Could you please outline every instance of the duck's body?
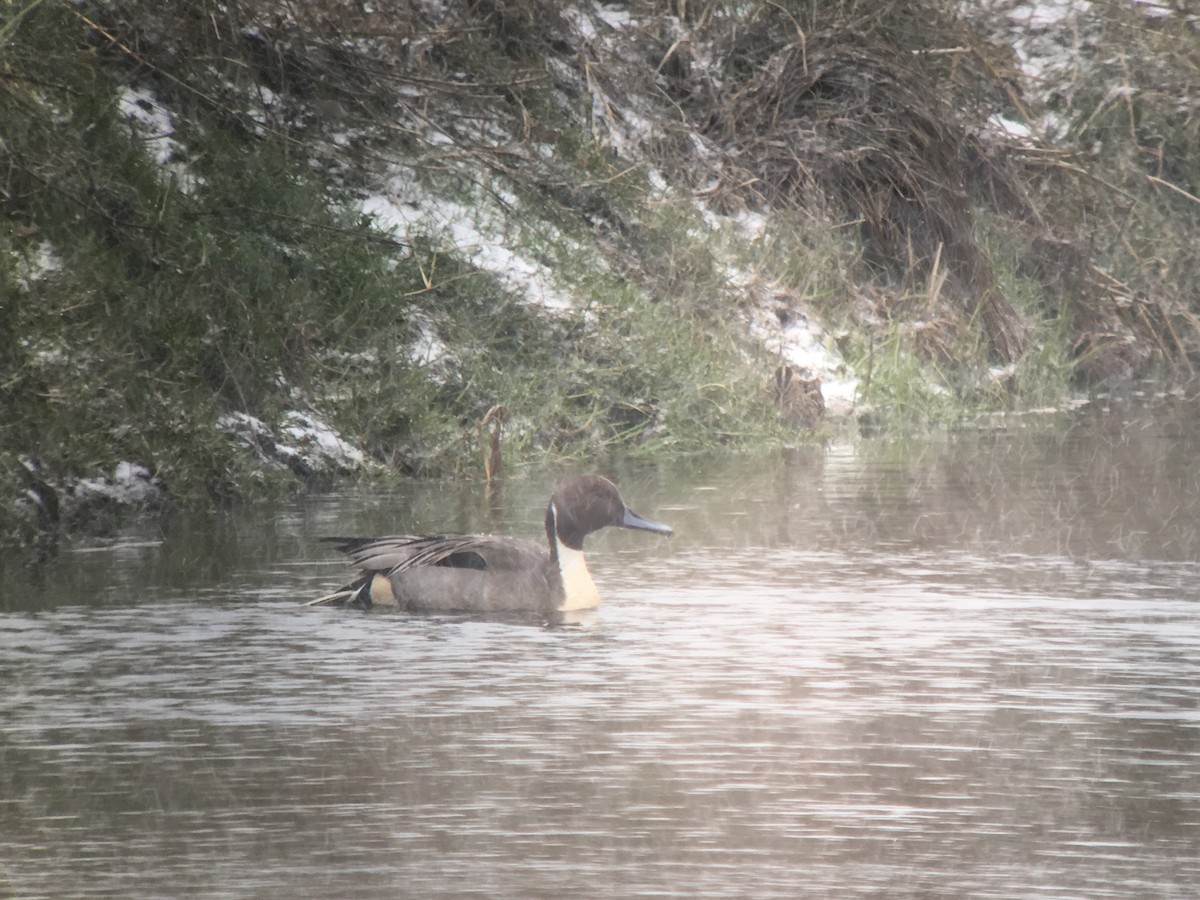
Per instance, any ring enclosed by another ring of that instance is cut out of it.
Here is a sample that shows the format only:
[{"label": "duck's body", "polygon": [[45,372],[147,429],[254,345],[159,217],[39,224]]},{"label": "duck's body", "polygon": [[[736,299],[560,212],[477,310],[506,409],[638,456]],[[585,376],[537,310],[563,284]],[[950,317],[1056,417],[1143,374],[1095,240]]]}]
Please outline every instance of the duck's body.
[{"label": "duck's body", "polygon": [[566,600],[562,584],[545,548],[532,541],[483,535],[445,534],[441,535],[399,535],[373,539],[330,539],[362,572],[355,582],[321,601],[358,607],[393,606],[415,611],[431,611],[472,609],[482,612],[501,612],[522,607],[523,598],[540,597],[539,609],[544,606],[552,610]]},{"label": "duck's body", "polygon": [[588,570],[582,550],[584,536],[609,525],[671,534],[670,527],[639,517],[625,505],[613,483],[599,476],[581,476],[565,481],[553,495],[546,510],[547,549],[532,541],[502,536],[457,534],[399,535],[380,538],[329,538],[361,570],[358,579],[340,590],[311,603],[360,607],[387,606],[422,612],[462,611],[486,613],[527,612],[546,614],[592,608],[599,603],[599,594]]}]

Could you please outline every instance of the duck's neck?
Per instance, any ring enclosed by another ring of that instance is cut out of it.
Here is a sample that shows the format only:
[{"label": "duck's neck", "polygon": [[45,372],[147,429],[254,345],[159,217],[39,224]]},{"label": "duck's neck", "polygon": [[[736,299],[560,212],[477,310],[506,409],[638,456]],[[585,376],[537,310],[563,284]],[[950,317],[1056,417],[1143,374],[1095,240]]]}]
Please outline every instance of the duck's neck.
[{"label": "duck's neck", "polygon": [[551,557],[559,572],[562,581],[564,597],[559,611],[588,609],[599,605],[599,594],[590,574],[582,548],[573,547],[563,541],[558,533],[557,522],[557,513],[553,501],[548,507],[546,517],[546,527]]}]

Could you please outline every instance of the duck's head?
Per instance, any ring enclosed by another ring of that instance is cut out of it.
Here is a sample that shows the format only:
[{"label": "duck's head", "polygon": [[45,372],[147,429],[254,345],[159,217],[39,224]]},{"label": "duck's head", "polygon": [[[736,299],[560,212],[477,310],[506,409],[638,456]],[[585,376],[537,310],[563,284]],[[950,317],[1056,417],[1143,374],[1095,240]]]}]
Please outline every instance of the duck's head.
[{"label": "duck's head", "polygon": [[592,532],[611,526],[650,531],[669,536],[674,532],[669,526],[639,516],[626,505],[614,484],[606,478],[596,475],[575,476],[563,482],[554,493],[547,508],[546,517],[547,534],[552,546],[557,542],[574,550],[581,550],[584,537]]}]

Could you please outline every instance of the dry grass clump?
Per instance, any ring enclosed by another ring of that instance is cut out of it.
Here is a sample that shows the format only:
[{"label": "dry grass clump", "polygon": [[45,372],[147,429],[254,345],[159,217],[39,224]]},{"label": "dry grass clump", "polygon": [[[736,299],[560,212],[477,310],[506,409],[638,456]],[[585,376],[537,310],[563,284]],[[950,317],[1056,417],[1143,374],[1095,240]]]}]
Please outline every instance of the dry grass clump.
[{"label": "dry grass clump", "polygon": [[1122,2],[1098,2],[1089,5],[1091,38],[1081,46],[1076,79],[1046,100],[1046,109],[1061,122],[1063,149],[1024,159],[1029,193],[1038,207],[1040,230],[1034,234],[1019,264],[1036,273],[1049,303],[1056,304],[1070,323],[1070,350],[1077,380],[1087,385],[1104,384],[1145,373],[1152,363],[1166,364],[1191,375],[1200,333],[1200,257],[1194,238],[1200,226],[1200,52],[1193,17]]},{"label": "dry grass clump", "polygon": [[[1005,182],[1010,174],[982,151],[939,77],[949,77],[945,63],[930,61],[937,48],[897,47],[897,34],[854,30],[841,20],[808,34],[793,17],[763,14],[747,26],[730,20],[714,21],[711,50],[724,64],[701,71],[694,65],[680,88],[682,106],[716,155],[703,170],[709,200],[718,207],[819,210],[860,236],[865,262],[874,276],[907,289],[939,278],[944,299],[957,304],[958,315],[978,319],[995,356],[1005,362],[1017,358],[1026,346],[1027,328],[997,284],[989,259],[979,245],[971,210],[973,190],[977,184]],[[915,26],[922,10],[914,11],[908,25]]]},{"label": "dry grass clump", "polygon": [[[685,29],[668,16],[646,21],[639,60],[630,51],[586,60],[590,81],[619,144],[623,108],[654,120],[658,132],[645,146],[652,163],[681,179],[717,211],[803,209],[857,241],[863,262],[844,287],[858,310],[890,324],[920,318],[907,332],[922,358],[961,363],[980,346],[968,333],[975,329],[995,361],[1012,362],[1062,333],[1064,360],[1076,359],[1078,380],[1096,384],[1091,370],[1142,373],[1152,358],[1186,366],[1200,339],[1194,312],[1200,305],[1189,223],[1200,215],[1200,171],[1195,158],[1200,51],[1183,17],[1151,20],[1128,4],[1093,4],[1110,28],[1089,28],[1089,42],[1101,33],[1110,43],[1091,46],[1069,91],[1071,131],[1059,147],[1006,136],[986,126],[994,112],[1029,121],[1039,103],[1021,93],[1022,76],[1011,47],[982,32],[941,4],[774,3],[690,5]],[[1014,272],[1038,280],[1042,302],[1018,308],[1006,293]],[[1126,41],[1147,56],[1135,67],[1127,56]],[[1048,245],[1065,249],[1061,262],[1044,257]],[[654,116],[652,99],[667,96]]]}]

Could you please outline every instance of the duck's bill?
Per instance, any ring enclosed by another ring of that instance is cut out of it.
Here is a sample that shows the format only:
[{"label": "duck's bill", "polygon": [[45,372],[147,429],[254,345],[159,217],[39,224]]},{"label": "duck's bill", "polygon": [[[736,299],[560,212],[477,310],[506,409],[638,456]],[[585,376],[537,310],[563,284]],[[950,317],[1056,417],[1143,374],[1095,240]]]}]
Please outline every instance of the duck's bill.
[{"label": "duck's bill", "polygon": [[669,536],[673,534],[673,529],[669,526],[641,517],[626,507],[619,526],[627,528],[648,531]]}]

